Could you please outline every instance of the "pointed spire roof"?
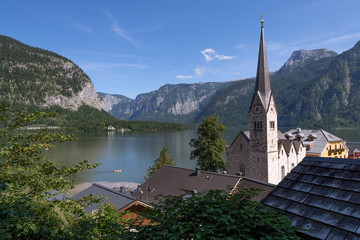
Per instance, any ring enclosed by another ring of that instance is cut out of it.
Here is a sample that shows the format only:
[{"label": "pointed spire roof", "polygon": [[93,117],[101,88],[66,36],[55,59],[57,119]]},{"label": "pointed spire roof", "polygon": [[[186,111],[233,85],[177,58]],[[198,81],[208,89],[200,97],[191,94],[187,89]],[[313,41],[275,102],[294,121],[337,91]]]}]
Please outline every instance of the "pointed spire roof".
[{"label": "pointed spire roof", "polygon": [[257,75],[256,77],[255,94],[258,92],[263,102],[264,107],[266,110],[269,104],[271,93],[270,78],[269,73],[265,43],[263,20],[261,20],[261,30],[260,43],[258,61]]}]

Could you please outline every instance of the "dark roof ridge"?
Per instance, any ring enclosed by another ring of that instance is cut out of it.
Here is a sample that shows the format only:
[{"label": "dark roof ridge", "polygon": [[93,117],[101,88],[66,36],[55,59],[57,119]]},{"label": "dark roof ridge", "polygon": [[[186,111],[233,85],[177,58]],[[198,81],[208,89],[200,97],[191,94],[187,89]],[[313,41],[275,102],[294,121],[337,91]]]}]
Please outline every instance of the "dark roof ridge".
[{"label": "dark roof ridge", "polygon": [[[241,178],[242,177],[238,176],[230,174],[225,174],[221,173],[213,172],[202,170],[200,169],[202,174],[211,174],[224,176],[229,177]],[[193,172],[195,172],[195,169],[191,169],[182,167],[174,166],[165,164],[162,166],[176,168],[186,170]]]},{"label": "dark roof ridge", "polygon": [[269,183],[264,182],[254,179],[243,176],[242,179],[253,182],[261,184],[267,186],[271,187],[275,187],[276,185]]},{"label": "dark roof ridge", "polygon": [[111,192],[115,194],[120,195],[124,197],[128,198],[132,200],[136,200],[137,199],[133,197],[122,193],[109,188],[99,184],[95,183],[92,184],[92,185],[103,189]]},{"label": "dark roof ridge", "polygon": [[[346,158],[348,159],[331,158],[315,157],[306,156],[303,160],[304,161],[324,162],[332,163],[343,164],[349,164],[360,165],[360,161],[356,159],[352,159]],[[298,163],[301,164],[301,163],[302,162]]]}]

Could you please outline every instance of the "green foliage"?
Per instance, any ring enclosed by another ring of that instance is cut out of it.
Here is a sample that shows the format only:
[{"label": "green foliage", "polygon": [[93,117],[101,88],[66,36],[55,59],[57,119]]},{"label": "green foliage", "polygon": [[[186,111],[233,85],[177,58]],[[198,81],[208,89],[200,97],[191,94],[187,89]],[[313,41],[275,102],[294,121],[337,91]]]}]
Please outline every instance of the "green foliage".
[{"label": "green foliage", "polygon": [[152,166],[147,169],[147,174],[143,177],[146,179],[152,176],[161,166],[165,164],[175,166],[175,164],[173,160],[175,158],[168,153],[168,149],[167,147],[163,147],[163,149],[161,150],[159,158],[156,159],[153,166]]},{"label": "green foliage", "polygon": [[[107,113],[85,105],[83,105],[77,111],[73,111],[56,106],[41,109],[41,111],[52,114],[51,118],[42,118],[34,120],[32,124],[36,126],[59,127],[62,131],[73,132],[79,131],[84,132],[106,132],[109,125],[113,126],[118,130],[123,129],[126,131],[150,132],[155,131],[175,131],[188,129],[185,125],[174,123],[143,121],[133,121],[119,120]],[[20,112],[29,113],[40,110],[39,108],[33,105],[29,105],[13,104],[11,111],[14,112]]]},{"label": "green foliage", "polygon": [[139,232],[133,233],[127,233],[127,239],[252,239],[256,240],[267,239],[301,239],[295,235],[295,227],[291,226],[291,221],[285,216],[260,204],[249,200],[256,194],[254,189],[235,192],[230,196],[223,191],[217,190],[211,190],[204,194],[189,192],[181,196],[167,196],[149,212],[147,217],[153,224],[145,226],[131,226]]},{"label": "green foliage", "polygon": [[218,117],[211,116],[203,120],[197,131],[197,139],[191,139],[189,145],[195,149],[191,151],[190,159],[192,160],[197,159],[197,164],[202,170],[215,172],[219,170],[223,170],[225,167],[225,161],[222,155],[225,150],[225,140],[221,136],[222,132],[226,130],[226,127],[220,123]]},{"label": "green foliage", "polygon": [[5,106],[0,105],[0,119],[7,122],[7,126],[0,131],[0,239],[97,239],[101,238],[116,239],[119,232],[124,230],[124,221],[120,219],[122,215],[109,206],[104,206],[97,212],[90,214],[83,211],[84,206],[93,202],[99,202],[99,199],[89,196],[79,200],[69,200],[59,201],[54,199],[73,187],[75,175],[84,170],[95,168],[97,164],[91,165],[83,161],[69,168],[45,158],[41,154],[42,150],[53,147],[56,142],[70,141],[74,137],[57,133],[49,133],[45,129],[30,133],[20,129],[27,124],[44,117],[49,117],[53,115],[39,112],[28,114],[21,113],[13,115],[8,113]]}]

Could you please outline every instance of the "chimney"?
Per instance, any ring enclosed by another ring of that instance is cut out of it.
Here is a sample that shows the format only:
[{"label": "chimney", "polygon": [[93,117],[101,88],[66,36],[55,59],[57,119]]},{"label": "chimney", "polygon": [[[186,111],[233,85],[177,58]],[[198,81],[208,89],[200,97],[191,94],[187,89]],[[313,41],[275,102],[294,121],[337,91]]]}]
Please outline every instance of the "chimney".
[{"label": "chimney", "polygon": [[196,176],[199,176],[200,174],[201,168],[200,167],[196,167],[195,169],[196,173]]},{"label": "chimney", "polygon": [[296,128],[297,132],[300,133],[301,133],[301,128]]}]

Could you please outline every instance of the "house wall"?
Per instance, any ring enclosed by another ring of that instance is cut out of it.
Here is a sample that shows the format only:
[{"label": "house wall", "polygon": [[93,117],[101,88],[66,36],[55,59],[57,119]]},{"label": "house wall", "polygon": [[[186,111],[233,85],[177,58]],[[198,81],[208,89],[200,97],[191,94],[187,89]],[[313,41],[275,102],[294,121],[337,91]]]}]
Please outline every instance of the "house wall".
[{"label": "house wall", "polygon": [[300,146],[297,156],[297,159],[295,167],[297,164],[298,164],[305,158],[306,154],[306,147],[302,146]]},{"label": "house wall", "polygon": [[231,146],[227,147],[226,148],[226,171],[230,174],[235,174],[238,172],[243,172],[243,166],[245,169],[245,175],[246,177],[249,170],[249,156],[250,146],[244,138],[242,134],[240,133],[236,139],[234,141]]},{"label": "house wall", "polygon": [[324,149],[321,154],[321,157],[340,158],[348,158],[348,150],[344,143],[345,142],[340,141],[338,142],[329,142]]}]

